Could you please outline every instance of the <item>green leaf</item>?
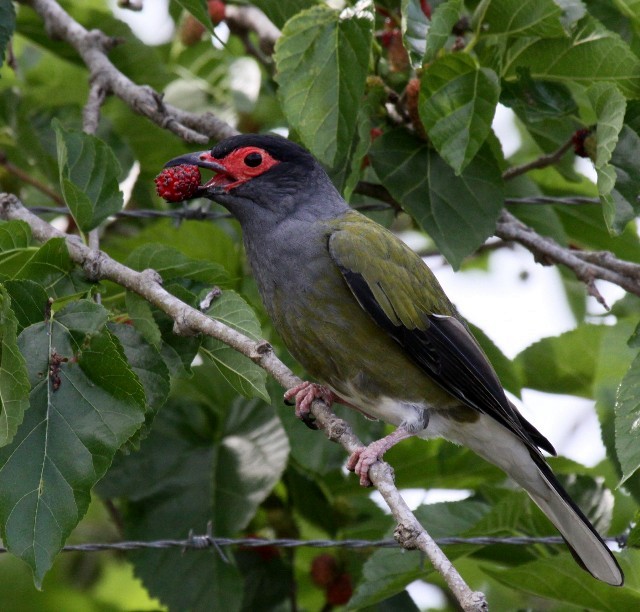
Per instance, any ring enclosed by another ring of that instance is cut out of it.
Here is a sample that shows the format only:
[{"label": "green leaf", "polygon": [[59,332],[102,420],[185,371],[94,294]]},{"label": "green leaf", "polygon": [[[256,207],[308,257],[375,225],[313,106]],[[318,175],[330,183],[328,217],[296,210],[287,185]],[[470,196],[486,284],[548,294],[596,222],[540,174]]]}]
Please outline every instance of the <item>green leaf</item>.
[{"label": "green leaf", "polygon": [[494,231],[496,221],[503,205],[504,193],[500,170],[488,147],[484,147],[461,176],[456,176],[450,167],[426,144],[402,130],[394,130],[384,134],[373,143],[369,156],[373,167],[381,181],[393,196],[431,237],[452,266],[457,269],[465,257],[476,250]]},{"label": "green leaf", "polygon": [[42,286],[30,280],[12,280],[4,282],[4,286],[12,301],[12,305],[17,321],[17,326],[18,333],[30,325],[44,320],[48,300],[48,296]]},{"label": "green leaf", "polygon": [[107,327],[119,341],[129,365],[144,388],[146,402],[145,411],[145,427],[137,433],[135,441],[137,444],[140,437],[147,434],[157,413],[167,400],[170,390],[170,374],[167,366],[156,348],[144,340],[142,336],[132,326],[124,324],[111,324]]},{"label": "green leaf", "polygon": [[64,238],[53,238],[42,245],[16,273],[13,278],[17,280],[24,279],[36,282],[44,288],[48,295],[54,298],[58,298],[88,291],[94,284],[87,282],[81,271],[76,268],[69,255],[67,246]]},{"label": "green leaf", "polygon": [[140,255],[140,266],[157,264],[156,258],[166,258],[162,266],[169,265],[177,250],[189,259],[211,262],[221,265],[232,278],[242,274],[241,257],[241,241],[233,239],[227,231],[215,224],[196,221],[186,221],[177,226],[168,219],[149,223],[135,235],[126,238],[109,236],[104,248],[112,257],[119,261],[126,261],[133,251],[151,243],[158,243],[174,250],[165,252],[161,249],[156,252],[150,246],[144,259]]},{"label": "green leaf", "polygon": [[461,52],[447,55],[433,62],[424,72],[421,81],[419,109],[420,117],[430,140],[443,158],[454,170],[459,175],[475,156],[490,132],[500,92],[499,78],[492,70],[478,66],[470,55]]},{"label": "green leaf", "polygon": [[430,22],[421,8],[421,0],[402,0],[401,7],[401,26],[404,45],[408,52],[411,62],[414,67],[419,66],[422,62],[426,49],[427,40],[430,28]]},{"label": "green leaf", "polygon": [[615,435],[616,451],[622,470],[621,484],[637,471],[640,466],[640,356],[637,356],[632,363],[618,387],[615,408]]},{"label": "green leaf", "polygon": [[[617,612],[621,610],[632,610],[640,606],[640,593],[634,588],[613,589],[605,583],[585,577],[585,573],[575,562],[568,552],[506,569],[500,569],[495,566],[481,566],[484,572],[506,586],[557,602],[583,609]],[[640,556],[634,551],[632,560],[626,561],[626,555],[617,557],[626,573],[633,576],[635,572],[633,562],[640,562]]]},{"label": "green leaf", "polygon": [[[214,436],[212,412],[208,406],[191,401],[183,395],[178,401],[170,401],[159,414],[149,436],[142,441],[139,452],[117,455],[112,468],[98,487],[101,495],[113,498],[125,496],[129,499],[124,507],[125,537],[129,539],[150,540],[161,538],[187,538],[191,532],[205,534],[213,513],[213,468],[219,444],[213,442]],[[192,551],[187,555],[178,555],[168,550],[141,550],[130,555],[138,576],[152,595],[173,608],[194,610],[223,609],[232,612],[239,609],[241,580],[236,568],[209,550]],[[234,469],[228,476],[231,489],[237,476]],[[213,524],[214,535],[219,535],[218,527]]]},{"label": "green leaf", "polygon": [[528,68],[533,78],[573,83],[588,86],[598,82],[608,82],[616,85],[625,96],[633,98],[640,97],[640,60],[619,35],[605,28],[588,14],[576,24],[571,38],[528,38],[520,39],[509,49],[504,65],[503,78],[514,78],[518,67]]},{"label": "green leaf", "polygon": [[491,35],[514,37],[539,37],[547,39],[567,36],[560,20],[562,13],[558,5],[552,0],[483,0],[477,8],[472,21],[473,29],[482,31],[482,35]]},{"label": "green leaf", "polygon": [[279,86],[279,96],[286,116],[291,126],[299,135],[304,143],[321,162],[328,166],[337,165],[346,154],[355,135],[357,114],[364,94],[373,30],[373,16],[369,8],[356,12],[346,8],[341,14],[321,4],[302,12],[287,22],[276,45],[275,59],[277,71],[275,78]]},{"label": "green leaf", "polygon": [[140,271],[150,268],[159,273],[165,282],[178,278],[182,278],[197,281],[211,285],[228,283],[227,273],[221,265],[210,261],[193,259],[185,255],[176,249],[160,244],[150,244],[142,245],[134,250],[126,260],[128,266]]},{"label": "green leaf", "polygon": [[0,252],[4,252],[19,249],[24,249],[30,246],[32,236],[31,229],[26,222],[18,220],[0,221]]},{"label": "green leaf", "polygon": [[148,301],[131,291],[125,292],[125,303],[127,312],[135,327],[145,340],[157,348],[161,348],[162,338],[160,330],[153,316],[152,308]]},{"label": "green leaf", "polygon": [[309,8],[311,4],[317,4],[319,0],[278,0],[276,3],[271,0],[253,0],[252,4],[262,10],[267,16],[278,28],[282,29],[288,20],[303,10]]},{"label": "green leaf", "polygon": [[213,32],[213,26],[208,12],[206,0],[176,0],[180,5],[190,13],[211,32]]},{"label": "green leaf", "polygon": [[426,42],[426,47],[423,59],[423,62],[428,63],[432,62],[437,56],[438,52],[444,47],[452,33],[453,26],[457,23],[460,18],[463,8],[463,4],[462,0],[447,0],[436,7],[432,15],[432,19]]},{"label": "green leaf", "polygon": [[5,53],[9,42],[15,30],[16,24],[16,16],[12,0],[0,0],[0,68],[3,64]]},{"label": "green leaf", "polygon": [[640,181],[640,170],[637,163],[640,153],[640,136],[627,125],[623,125],[615,148],[612,155],[609,166],[615,174],[615,184],[610,194],[603,198],[603,211],[610,231],[617,235],[624,230],[628,223],[634,219],[640,212],[640,202],[638,198],[638,185]]},{"label": "green leaf", "polygon": [[225,290],[218,297],[214,298],[206,314],[254,340],[259,341],[263,338],[260,324],[253,310],[242,297],[233,291]]},{"label": "green leaf", "polygon": [[517,70],[518,78],[517,82],[507,82],[503,84],[500,101],[511,108],[527,123],[538,123],[550,118],[561,118],[577,114],[578,108],[569,90],[564,84],[548,81],[534,80],[527,69],[522,68]]},{"label": "green leaf", "polygon": [[227,414],[221,441],[216,450],[217,454],[213,476],[214,487],[212,500],[214,511],[213,517],[218,533],[231,534],[247,526],[261,502],[265,499],[279,480],[286,466],[289,453],[289,446],[287,437],[278,418],[256,400],[246,401],[238,398],[231,405]]},{"label": "green leaf", "polygon": [[598,355],[597,350],[605,330],[604,326],[584,324],[575,329],[558,336],[545,338],[526,348],[515,359],[515,363],[524,375],[523,386],[553,393],[563,393],[587,397],[592,397]]},{"label": "green leaf", "polygon": [[[266,372],[246,357],[217,339],[207,337],[203,341],[201,347],[202,354],[209,358],[223,376],[235,390],[247,398],[259,397],[270,403],[270,399],[266,386]],[[252,309],[240,296],[231,291],[224,291],[222,295],[215,299],[207,312],[208,316],[220,321],[256,341],[261,340],[261,332],[260,325]]]},{"label": "green leaf", "polygon": [[144,391],[123,357],[122,349],[112,335],[101,326],[106,317],[106,311],[91,301],[69,305],[49,321],[30,326],[19,335],[18,344],[26,360],[31,386],[30,407],[12,443],[0,450],[0,515],[3,541],[8,548],[31,566],[38,586],[72,530],[87,510],[92,486],[104,475],[116,451],[140,426],[144,418]]},{"label": "green leaf", "polygon": [[[246,401],[225,390],[220,376],[212,367],[195,367],[193,379],[179,381],[169,402],[160,412],[148,437],[141,442],[140,452],[117,456],[114,466],[100,486],[101,494],[111,497],[128,496],[125,512],[128,538],[149,540],[168,537],[187,537],[190,529],[199,534],[205,533],[210,520],[215,536],[229,536],[244,528],[281,477],[288,458],[288,443],[281,425],[272,408],[256,401]],[[187,555],[176,555],[174,550],[137,552],[133,558],[137,572],[151,593],[173,608],[199,610],[217,609],[234,610],[239,608],[241,587],[236,569],[209,551],[192,551]]]},{"label": "green leaf", "polygon": [[[373,553],[363,566],[363,575],[349,604],[350,608],[359,609],[376,604],[404,590],[407,585],[415,580],[425,577],[425,569],[422,555],[400,549],[379,549]],[[417,516],[422,524],[428,526],[429,534],[434,538],[460,535],[473,526],[489,509],[488,505],[480,502],[466,500],[461,502],[452,502],[438,503],[419,507],[416,511]],[[452,550],[447,551],[449,559],[457,557],[460,553],[451,555]],[[427,571],[434,571],[429,564]]]},{"label": "green leaf", "polygon": [[640,24],[640,0],[613,0],[613,3],[620,13],[626,17],[634,21],[637,25]]},{"label": "green leaf", "polygon": [[75,130],[66,130],[56,118],[52,124],[56,133],[60,186],[66,202],[79,228],[85,232],[92,230],[111,215],[121,211],[123,204],[123,197],[118,185],[118,178],[121,171],[118,161],[110,148],[97,137]]},{"label": "green leaf", "polygon": [[616,207],[611,194],[616,181],[616,173],[614,167],[609,163],[623,125],[626,106],[625,99],[615,86],[607,83],[598,83],[591,86],[587,92],[588,97],[597,119],[596,136],[597,145],[594,163],[598,177],[597,184],[600,197],[603,203],[603,209],[606,222],[611,231],[619,232],[622,228],[618,228]]},{"label": "green leaf", "polygon": [[0,285],[0,447],[10,443],[23,419],[24,413],[29,406],[29,395],[30,389],[25,360],[18,348],[17,341],[17,333],[18,325],[16,317],[11,308],[12,300],[5,288]]}]

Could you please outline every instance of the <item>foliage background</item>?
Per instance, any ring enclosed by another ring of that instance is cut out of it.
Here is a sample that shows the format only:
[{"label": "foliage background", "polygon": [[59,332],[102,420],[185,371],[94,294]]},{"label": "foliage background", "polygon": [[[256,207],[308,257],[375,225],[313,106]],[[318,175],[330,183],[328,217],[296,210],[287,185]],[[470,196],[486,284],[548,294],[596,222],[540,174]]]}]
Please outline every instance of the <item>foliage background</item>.
[{"label": "foliage background", "polygon": [[[396,229],[418,228],[426,238],[425,254],[442,256],[461,274],[486,270],[496,249],[515,218],[558,244],[559,251],[535,256],[545,264],[555,264],[554,253],[579,253],[588,270],[558,268],[576,327],[560,336],[544,338],[508,360],[479,329],[478,335],[508,390],[517,395],[525,388],[595,399],[607,457],[591,469],[560,457],[551,463],[600,531],[619,535],[635,521],[640,493],[637,471],[639,264],[637,225],[640,136],[639,2],[503,0],[429,2],[414,1],[361,3],[349,10],[300,0],[254,2],[282,32],[274,48],[268,35],[240,27],[227,8],[232,34],[224,45],[214,44],[193,16],[211,28],[204,2],[183,0],[168,7],[177,27],[173,40],[153,48],[142,43],[102,0],[59,3],[78,24],[123,39],[108,54],[114,65],[134,83],[165,92],[163,102],[197,114],[212,112],[230,133],[287,129],[320,159],[354,206],[385,207],[368,214]],[[231,565],[209,551],[142,551],[125,555],[55,555],[66,541],[177,538],[204,532],[210,519],[218,536],[380,538],[391,535],[392,521],[343,470],[344,451],[298,423],[280,400],[282,390],[257,366],[213,338],[174,336],[169,318],[130,291],[110,282],[93,283],[71,262],[61,240],[35,245],[25,223],[11,221],[0,226],[1,329],[0,515],[3,543],[27,565],[6,554],[1,560],[0,591],[12,594],[8,609],[116,610],[121,609],[293,609],[321,609],[332,596],[312,580],[311,567],[318,550],[234,550]],[[99,227],[101,249],[134,269],[156,268],[169,291],[194,307],[214,285],[223,289],[207,313],[254,339],[267,337],[281,357],[298,373],[265,316],[243,260],[237,224],[224,216],[211,222],[108,218],[119,210],[168,209],[155,195],[152,180],[167,159],[198,147],[137,113],[121,94],[105,97],[94,137],[82,113],[93,90],[86,61],[44,27],[42,8],[54,2],[0,2],[0,44],[7,52],[0,79],[0,187],[33,207],[65,202],[73,216],[56,222],[86,238]],[[430,487],[473,491],[466,499],[420,506],[415,512],[433,535],[546,535],[554,532],[522,492],[511,489],[500,472],[466,451],[443,442],[408,440],[388,453],[400,488]],[[457,546],[446,549],[466,579],[498,608],[633,609],[639,602],[638,552],[631,545],[619,555],[628,580],[623,590],[592,582],[561,547]],[[415,610],[404,588],[418,578],[442,588],[443,582],[417,554],[391,550],[335,552],[335,583],[351,596],[350,608]],[[599,266],[619,273],[627,293],[604,315],[587,312],[587,293],[598,296]],[[498,101],[515,111],[522,146],[506,160],[490,125]],[[598,174],[595,185],[574,171],[571,137],[587,128],[585,148]],[[347,416],[366,441],[382,433],[382,426]],[[556,204],[512,203],[538,196],[561,198]],[[248,74],[261,77],[256,92],[245,89]],[[568,205],[562,197],[592,198],[590,204]],[[618,258],[608,269],[600,250]],[[117,186],[128,178],[126,202]]]}]

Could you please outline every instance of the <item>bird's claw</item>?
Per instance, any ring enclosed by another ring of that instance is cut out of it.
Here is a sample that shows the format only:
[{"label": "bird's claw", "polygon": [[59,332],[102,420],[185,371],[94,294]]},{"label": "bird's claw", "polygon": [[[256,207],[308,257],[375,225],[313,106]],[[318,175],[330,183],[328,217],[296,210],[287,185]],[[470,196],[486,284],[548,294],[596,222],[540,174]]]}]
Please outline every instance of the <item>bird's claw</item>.
[{"label": "bird's claw", "polygon": [[361,486],[366,487],[372,486],[372,483],[368,475],[370,467],[380,459],[378,449],[371,446],[367,447],[361,447],[352,453],[347,462],[346,466],[348,470],[353,472],[359,477]]},{"label": "bird's claw", "polygon": [[284,395],[284,402],[288,405],[295,405],[295,415],[307,425],[310,429],[318,429],[314,419],[310,412],[311,406],[314,400],[319,398],[323,399],[330,407],[334,400],[334,396],[331,390],[321,385],[307,381],[305,381],[300,384],[286,391]]}]

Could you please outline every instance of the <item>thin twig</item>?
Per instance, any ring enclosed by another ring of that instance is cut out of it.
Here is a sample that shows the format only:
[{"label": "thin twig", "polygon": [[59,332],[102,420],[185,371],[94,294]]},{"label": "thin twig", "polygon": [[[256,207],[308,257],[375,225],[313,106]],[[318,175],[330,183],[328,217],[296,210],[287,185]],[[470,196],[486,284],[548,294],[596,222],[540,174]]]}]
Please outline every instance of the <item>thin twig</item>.
[{"label": "thin twig", "polygon": [[[59,194],[48,187],[8,160],[5,153],[0,150],[0,166],[4,167],[8,172],[23,182],[31,185],[51,199],[62,208],[58,209],[60,214],[68,214],[68,210],[65,205],[64,199]],[[57,209],[52,209],[50,210],[54,211]]]},{"label": "thin twig", "polygon": [[572,137],[554,152],[542,156],[532,161],[522,165],[509,168],[503,172],[502,177],[505,180],[509,180],[526,173],[527,172],[534,169],[540,169],[557,163],[573,145],[573,140]]}]

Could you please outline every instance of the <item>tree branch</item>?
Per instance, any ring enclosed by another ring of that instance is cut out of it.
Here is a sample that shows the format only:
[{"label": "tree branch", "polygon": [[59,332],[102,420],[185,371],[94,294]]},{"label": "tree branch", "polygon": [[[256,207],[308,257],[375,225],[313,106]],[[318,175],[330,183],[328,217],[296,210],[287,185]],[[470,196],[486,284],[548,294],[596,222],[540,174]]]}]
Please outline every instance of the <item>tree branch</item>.
[{"label": "tree branch", "polygon": [[281,33],[279,29],[273,24],[261,10],[253,6],[239,6],[232,4],[227,4],[225,10],[225,20],[232,33],[243,37],[253,32],[257,35],[260,46],[260,51],[266,56],[270,57],[273,53],[275,44]]},{"label": "tree branch", "polygon": [[553,152],[545,155],[543,155],[532,161],[522,165],[509,168],[503,172],[502,177],[505,180],[509,180],[526,173],[527,172],[534,169],[540,169],[557,163],[573,145],[573,138],[571,138]]},{"label": "tree branch", "polygon": [[574,250],[563,247],[550,238],[538,234],[507,211],[503,211],[498,221],[495,235],[505,240],[513,241],[523,245],[533,254],[536,261],[544,265],[555,263],[563,264],[574,272],[577,278],[585,283],[590,294],[606,307],[606,303],[595,286],[595,280],[599,279],[611,282],[636,295],[640,295],[640,265],[618,259],[612,254],[608,252],[587,252]]},{"label": "tree branch", "polygon": [[239,133],[233,127],[209,113],[200,115],[181,110],[163,102],[162,95],[149,87],[137,85],[116,68],[107,57],[108,52],[118,41],[96,30],[89,31],[77,22],[54,0],[18,0],[23,4],[28,5],[39,14],[50,37],[65,40],[77,51],[89,70],[91,82],[102,89],[106,93],[116,95],[136,112],[146,117],[158,125],[169,130],[186,141],[205,145],[210,139],[219,140]]},{"label": "tree branch", "polygon": [[[595,280],[599,279],[614,283],[629,292],[640,296],[640,265],[622,260],[609,252],[603,251],[595,252],[572,249],[561,246],[551,238],[539,234],[504,209],[497,222],[495,236],[509,242],[515,242],[524,246],[532,253],[536,261],[543,265],[562,264],[572,270],[576,277],[586,284],[588,293],[594,297],[607,309],[606,303],[595,285]],[[390,205],[398,211],[402,208],[383,185],[359,182],[355,190],[356,192],[376,198]]]},{"label": "tree branch", "polygon": [[[56,237],[65,238],[72,261],[82,267],[90,280],[109,280],[139,295],[171,317],[175,321],[174,329],[179,333],[201,333],[218,339],[247,357],[266,371],[281,385],[288,389],[302,382],[274,353],[266,342],[256,342],[218,321],[187,305],[162,288],[158,274],[152,270],[137,272],[113,260],[106,253],[89,248],[77,237],[64,234],[26,209],[15,195],[9,194],[0,194],[0,218],[7,220],[18,219],[28,223],[36,240],[43,242]],[[387,463],[378,461],[370,470],[370,479],[388,503],[398,524],[396,531],[398,541],[407,548],[417,548],[426,554],[436,570],[440,572],[464,610],[476,612],[488,609],[484,595],[471,590],[442,551],[419,523],[402,498],[393,481],[393,471]],[[363,446],[346,421],[337,417],[323,401],[318,399],[313,402],[311,410],[318,426],[330,440],[338,443],[350,453]]]}]

